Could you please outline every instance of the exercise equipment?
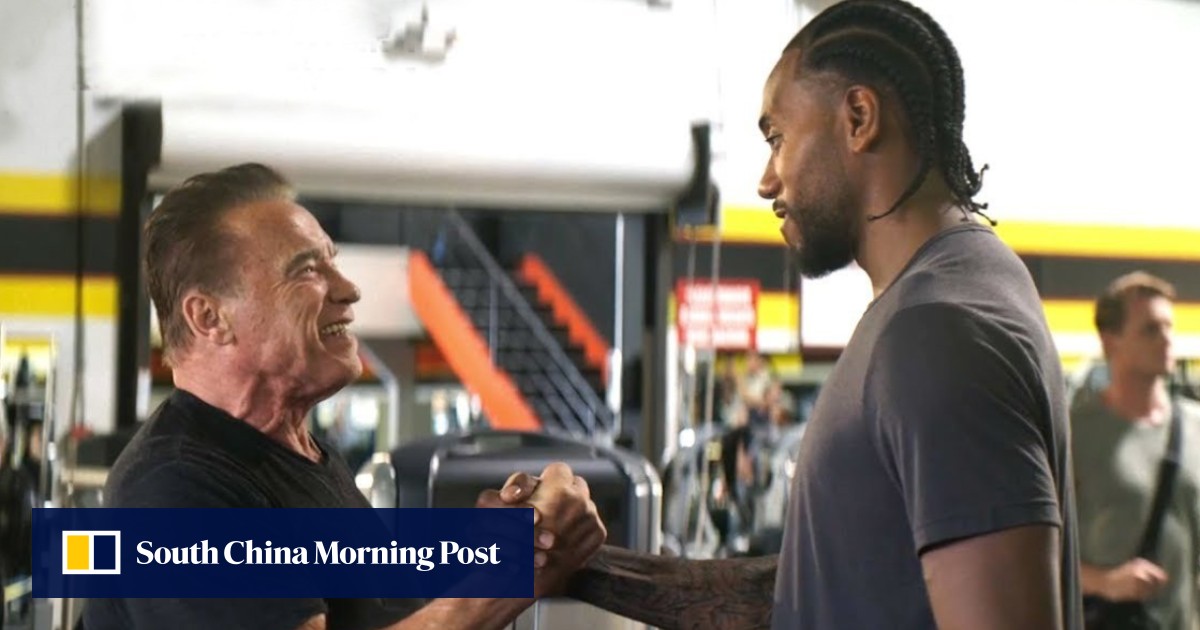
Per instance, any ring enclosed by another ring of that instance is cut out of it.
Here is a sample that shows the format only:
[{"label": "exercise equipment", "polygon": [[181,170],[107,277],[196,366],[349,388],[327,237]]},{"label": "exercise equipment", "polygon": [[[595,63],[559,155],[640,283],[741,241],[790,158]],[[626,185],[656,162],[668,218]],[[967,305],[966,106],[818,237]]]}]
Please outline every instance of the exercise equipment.
[{"label": "exercise equipment", "polygon": [[[405,445],[387,453],[377,453],[360,472],[357,479],[360,488],[375,507],[473,507],[481,491],[500,488],[514,471],[537,475],[551,462],[566,462],[576,474],[583,477],[608,531],[608,544],[644,552],[658,553],[660,544],[662,486],[658,474],[650,463],[637,454],[615,447],[602,446],[564,435],[485,430],[433,437]],[[635,630],[646,626],[576,601],[559,599],[543,602],[517,619],[514,628],[588,628],[592,630]]]},{"label": "exercise equipment", "polygon": [[[673,552],[683,557],[701,559],[777,553],[780,543],[797,460],[806,425],[796,424],[783,427],[765,426],[728,428],[720,427],[685,429],[680,447],[664,467],[664,539]],[[750,462],[750,479],[737,478],[737,449],[743,449]]]}]

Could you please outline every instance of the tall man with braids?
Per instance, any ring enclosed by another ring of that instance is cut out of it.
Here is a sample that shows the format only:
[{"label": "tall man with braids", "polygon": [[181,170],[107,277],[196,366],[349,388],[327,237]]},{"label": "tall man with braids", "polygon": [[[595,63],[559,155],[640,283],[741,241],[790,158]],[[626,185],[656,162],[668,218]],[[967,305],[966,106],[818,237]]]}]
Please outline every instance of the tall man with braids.
[{"label": "tall man with braids", "polygon": [[820,13],[787,45],[766,83],[759,125],[771,150],[759,193],[770,201],[805,276],[817,277],[857,262],[870,276],[875,295],[816,402],[801,451],[780,556],[688,562],[605,547],[566,586],[569,595],[663,628],[772,628],[810,630],[1029,630],[1082,628],[1064,380],[1035,286],[1021,262],[978,217],[985,208],[974,199],[982,184],[962,139],[965,88],[959,58],[950,40],[930,15],[900,0],[848,0]]}]

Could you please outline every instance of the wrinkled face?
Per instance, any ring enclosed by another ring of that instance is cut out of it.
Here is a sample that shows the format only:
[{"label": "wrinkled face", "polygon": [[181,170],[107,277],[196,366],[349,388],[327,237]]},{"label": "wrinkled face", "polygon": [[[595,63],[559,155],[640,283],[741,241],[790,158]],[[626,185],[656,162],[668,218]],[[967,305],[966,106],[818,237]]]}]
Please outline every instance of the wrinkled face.
[{"label": "wrinkled face", "polygon": [[225,226],[237,238],[240,251],[235,269],[239,282],[235,295],[222,300],[222,309],[228,313],[235,340],[234,350],[240,373],[251,374],[276,383],[298,398],[323,398],[337,392],[358,377],[363,372],[356,339],[346,328],[354,318],[351,305],[359,299],[359,289],[338,271],[334,260],[336,252],[332,242],[309,211],[291,201],[276,200],[236,208],[225,217]]},{"label": "wrinkled face", "polygon": [[1106,333],[1102,336],[1108,361],[1112,369],[1147,377],[1167,376],[1172,371],[1174,360],[1172,349],[1173,311],[1171,301],[1161,296],[1133,297],[1125,305],[1125,321],[1122,330],[1117,333]]},{"label": "wrinkled face", "polygon": [[796,252],[801,273],[810,278],[819,277],[846,266],[854,259],[861,220],[857,213],[838,141],[836,112],[837,104],[828,87],[813,81],[797,80],[794,67],[799,54],[794,52],[784,55],[766,83],[759,126],[770,148],[770,155],[759,186],[759,195],[773,202],[775,215],[783,220],[781,231],[788,245]]}]

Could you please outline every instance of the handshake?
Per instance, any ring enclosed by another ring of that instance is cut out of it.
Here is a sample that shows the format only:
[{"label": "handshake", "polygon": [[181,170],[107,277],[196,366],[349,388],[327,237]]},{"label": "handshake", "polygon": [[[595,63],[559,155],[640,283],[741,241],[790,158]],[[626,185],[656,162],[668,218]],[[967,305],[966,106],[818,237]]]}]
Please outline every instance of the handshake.
[{"label": "handshake", "polygon": [[535,538],[534,542],[535,598],[564,594],[569,578],[594,556],[606,539],[607,533],[583,478],[575,476],[568,465],[561,463],[551,463],[538,477],[518,472],[510,476],[502,489],[484,491],[477,499],[476,508],[534,507]]}]

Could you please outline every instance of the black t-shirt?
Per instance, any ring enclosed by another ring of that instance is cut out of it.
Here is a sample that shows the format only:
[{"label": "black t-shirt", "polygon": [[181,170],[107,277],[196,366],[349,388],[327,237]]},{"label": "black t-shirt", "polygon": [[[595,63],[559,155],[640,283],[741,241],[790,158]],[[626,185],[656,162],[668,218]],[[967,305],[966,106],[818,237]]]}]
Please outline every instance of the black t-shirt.
[{"label": "black t-shirt", "polygon": [[939,233],[917,252],[899,278],[869,306],[821,391],[801,447],[777,578],[772,627],[805,630],[876,629],[924,630],[936,628],[919,554],[936,545],[1027,524],[1049,524],[1061,528],[1061,586],[1065,630],[1082,629],[1077,562],[1077,544],[1064,378],[1037,293],[1025,266],[987,227],[969,224]]},{"label": "black t-shirt", "polygon": [[[105,486],[105,506],[119,508],[356,508],[371,507],[355,486],[351,472],[333,449],[318,440],[324,458],[317,464],[275,442],[254,428],[182,390],[176,390],[137,433],[115,463]],[[329,630],[369,630],[397,622],[423,605],[419,600],[345,599],[243,599],[98,599],[87,601],[83,617],[86,630],[156,630],[160,629],[293,630],[317,614],[326,613]]]}]

